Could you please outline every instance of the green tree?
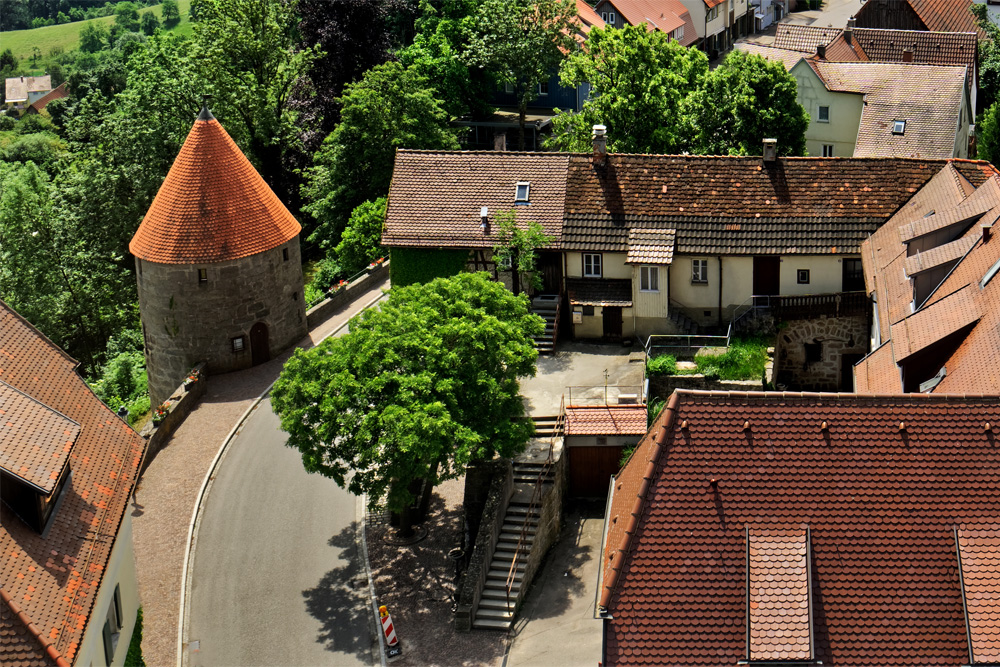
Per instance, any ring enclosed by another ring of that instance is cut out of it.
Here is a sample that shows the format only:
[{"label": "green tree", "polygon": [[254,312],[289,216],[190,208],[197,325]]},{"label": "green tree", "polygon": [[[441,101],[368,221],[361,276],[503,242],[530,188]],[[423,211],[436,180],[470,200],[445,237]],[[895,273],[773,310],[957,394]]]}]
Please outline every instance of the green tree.
[{"label": "green tree", "polygon": [[485,0],[480,6],[469,30],[467,61],[470,65],[485,68],[495,74],[501,82],[513,85],[518,100],[519,122],[519,150],[525,150],[525,118],[528,104],[536,97],[538,85],[547,80],[563,59],[565,54],[576,47],[572,37],[577,12],[574,0]]},{"label": "green tree", "polygon": [[988,161],[995,164],[1000,162],[1000,101],[995,103],[977,117],[976,131],[976,140],[977,158]]},{"label": "green tree", "polygon": [[160,27],[160,23],[155,14],[151,11],[147,11],[141,15],[140,22],[140,27],[143,34],[150,36]]},{"label": "green tree", "polygon": [[365,268],[368,264],[384,255],[385,251],[380,244],[385,217],[387,198],[382,197],[373,201],[365,202],[355,208],[351,215],[340,241],[334,251],[336,262],[342,273],[350,276]]},{"label": "green tree", "polygon": [[178,24],[180,20],[179,6],[177,0],[163,0],[161,6],[162,18],[164,26],[170,28]]},{"label": "green tree", "polygon": [[571,53],[560,69],[561,80],[565,86],[591,85],[590,96],[579,113],[559,112],[553,121],[554,133],[548,145],[559,150],[586,151],[590,149],[592,125],[602,124],[608,127],[608,147],[612,152],[631,153],[677,153],[689,148],[694,129],[686,104],[688,97],[702,86],[708,71],[708,58],[700,49],[684,47],[661,31],[648,31],[645,24],[620,28],[592,28],[582,50]]},{"label": "green tree", "polygon": [[703,154],[726,155],[757,155],[761,153],[763,138],[777,138],[780,155],[803,155],[805,150],[805,133],[809,123],[809,115],[797,100],[797,83],[781,62],[764,60],[761,56],[733,50],[725,59],[722,64],[707,75],[703,87],[692,95],[691,106],[697,132],[695,139],[696,151]]},{"label": "green tree", "polygon": [[987,5],[971,4],[970,10],[976,18],[978,26],[988,37],[979,41],[978,86],[978,99],[977,104],[981,104],[984,109],[992,106],[1000,93],[1000,29],[988,15]]},{"label": "green tree", "polygon": [[115,26],[116,30],[124,32],[137,32],[140,27],[140,20],[138,8],[134,3],[127,0],[123,0],[115,5],[114,16],[115,14]]},{"label": "green tree", "polygon": [[106,27],[100,23],[91,21],[85,24],[80,31],[80,49],[87,53],[96,53],[103,50],[108,44],[110,38],[110,34]]},{"label": "green tree", "polygon": [[354,494],[367,493],[371,508],[383,502],[390,510],[402,513],[401,533],[410,531],[409,513],[423,480],[425,492],[439,482],[459,476],[470,461],[514,456],[523,450],[532,433],[519,392],[518,377],[534,376],[537,354],[530,337],[541,332],[544,322],[529,312],[529,303],[479,272],[394,289],[379,309],[370,309],[351,321],[349,334],[329,339],[309,351],[298,350],[285,366],[272,392],[272,404],[289,436],[288,445],[301,451],[305,469],[331,478]]},{"label": "green tree", "polygon": [[521,294],[520,279],[525,274],[533,288],[537,289],[541,288],[541,277],[536,273],[537,263],[537,250],[552,242],[552,237],[545,234],[541,225],[533,220],[518,225],[516,210],[497,212],[495,217],[497,222],[496,242],[493,248],[493,257],[499,267],[510,267],[512,278],[512,288],[515,295]]},{"label": "green tree", "polygon": [[306,209],[317,220],[318,226],[310,239],[328,251],[337,245],[351,212],[362,203],[385,196],[388,192],[396,150],[400,148],[423,149],[458,149],[458,142],[447,126],[447,117],[425,79],[413,69],[404,68],[399,62],[388,62],[369,70],[361,81],[347,86],[342,101],[341,122],[316,154],[303,193],[309,203]]}]

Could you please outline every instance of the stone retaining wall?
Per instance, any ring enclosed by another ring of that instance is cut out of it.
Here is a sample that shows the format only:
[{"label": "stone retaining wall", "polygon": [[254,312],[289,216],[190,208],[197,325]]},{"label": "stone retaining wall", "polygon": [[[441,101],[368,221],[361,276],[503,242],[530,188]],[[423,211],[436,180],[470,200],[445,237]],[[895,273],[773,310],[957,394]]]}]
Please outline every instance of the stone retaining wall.
[{"label": "stone retaining wall", "polygon": [[[157,425],[151,419],[140,432],[140,436],[147,440],[147,450],[139,472],[140,478],[157,453],[162,449],[173,433],[180,425],[204,394],[207,386],[206,365],[204,361],[193,368],[200,372],[200,379],[187,388],[184,384],[179,385],[168,398],[168,413],[161,423]],[[154,411],[159,405],[152,405]]]},{"label": "stone retaining wall", "polygon": [[357,298],[358,295],[367,291],[374,285],[382,282],[389,276],[389,260],[381,264],[367,270],[364,275],[356,279],[345,288],[340,290],[330,297],[309,309],[306,314],[307,325],[309,329],[324,321]]},{"label": "stone retaining wall", "polygon": [[842,374],[851,373],[853,369],[845,366],[844,355],[862,355],[867,352],[869,340],[869,328],[867,315],[848,317],[832,317],[822,316],[814,319],[790,321],[777,335],[775,365],[775,380],[782,388],[810,391],[840,391]]}]

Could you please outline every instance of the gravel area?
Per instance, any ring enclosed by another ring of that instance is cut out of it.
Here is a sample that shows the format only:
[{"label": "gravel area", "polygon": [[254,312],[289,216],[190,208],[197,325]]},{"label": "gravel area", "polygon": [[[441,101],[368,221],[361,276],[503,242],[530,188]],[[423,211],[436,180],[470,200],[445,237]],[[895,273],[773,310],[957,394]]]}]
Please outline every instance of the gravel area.
[{"label": "gravel area", "polygon": [[503,661],[506,633],[478,631],[471,633],[455,633],[452,610],[455,589],[454,565],[447,555],[449,550],[460,544],[464,482],[463,477],[443,483],[435,489],[427,519],[422,526],[426,531],[426,537],[414,544],[402,546],[392,545],[385,540],[386,532],[392,530],[380,515],[368,515],[366,535],[369,557],[378,603],[387,606],[403,650],[403,656],[392,662],[393,667],[414,666],[481,666],[499,667]]}]

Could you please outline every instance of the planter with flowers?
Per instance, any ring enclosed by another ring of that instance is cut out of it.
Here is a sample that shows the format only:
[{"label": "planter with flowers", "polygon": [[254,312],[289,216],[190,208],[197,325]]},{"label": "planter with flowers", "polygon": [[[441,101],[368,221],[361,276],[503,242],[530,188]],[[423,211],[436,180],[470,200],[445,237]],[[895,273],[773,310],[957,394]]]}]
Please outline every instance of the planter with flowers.
[{"label": "planter with flowers", "polygon": [[190,391],[195,384],[201,380],[201,373],[199,369],[192,369],[189,373],[184,382],[184,389]]},{"label": "planter with flowers", "polygon": [[155,408],[152,415],[153,424],[157,426],[164,420],[169,413],[169,402],[164,402]]}]

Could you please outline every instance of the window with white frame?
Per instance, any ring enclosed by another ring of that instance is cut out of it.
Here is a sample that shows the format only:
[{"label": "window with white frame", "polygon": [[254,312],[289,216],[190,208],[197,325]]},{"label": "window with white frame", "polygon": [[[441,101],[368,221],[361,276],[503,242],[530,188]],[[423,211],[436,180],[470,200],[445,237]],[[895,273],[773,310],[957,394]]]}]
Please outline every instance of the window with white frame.
[{"label": "window with white frame", "polygon": [[541,96],[547,96],[549,93],[549,85],[548,81],[538,83],[538,94]]},{"label": "window with white frame", "polygon": [[615,12],[609,12],[608,16],[608,20],[607,23],[613,27],[616,23],[616,16]]},{"label": "window with white frame", "polygon": [[584,277],[602,277],[602,255],[600,254],[585,253],[583,256],[583,273]]},{"label": "window with white frame", "polygon": [[718,5],[713,7],[707,12],[706,21],[710,22],[718,18],[720,11],[720,6]]},{"label": "window with white frame", "polygon": [[708,282],[708,259],[694,259],[692,262],[692,283],[699,283],[703,284]]},{"label": "window with white frame", "polygon": [[516,182],[515,203],[525,203],[529,202],[530,188],[530,182]]},{"label": "window with white frame", "polygon": [[509,82],[505,83],[505,93],[509,94],[513,94],[515,91],[515,87],[513,82]]},{"label": "window with white frame", "polygon": [[897,135],[901,135],[905,134],[906,120],[894,120],[892,134]]},{"label": "window with white frame", "polygon": [[823,157],[834,157],[834,145],[830,144],[822,144]]},{"label": "window with white frame", "polygon": [[640,266],[640,291],[647,292],[658,292],[658,266]]},{"label": "window with white frame", "polygon": [[120,587],[116,584],[112,600],[107,611],[105,622],[102,632],[103,636],[104,651],[107,665],[111,665],[114,660],[116,650],[123,626],[124,626],[120,591]]}]

